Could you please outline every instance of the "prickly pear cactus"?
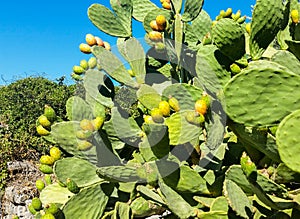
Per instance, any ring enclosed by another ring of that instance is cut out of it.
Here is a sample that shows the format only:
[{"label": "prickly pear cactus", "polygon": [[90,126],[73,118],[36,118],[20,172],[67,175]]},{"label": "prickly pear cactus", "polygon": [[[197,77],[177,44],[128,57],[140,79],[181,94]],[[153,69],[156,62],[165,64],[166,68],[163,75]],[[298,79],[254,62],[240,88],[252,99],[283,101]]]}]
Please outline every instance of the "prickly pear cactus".
[{"label": "prickly pear cactus", "polygon": [[[243,15],[240,10],[224,9],[213,20],[203,8],[204,1],[184,0],[164,0],[158,5],[148,0],[110,0],[111,9],[95,2],[88,9],[88,18],[100,31],[118,38],[115,46],[90,33],[86,34],[85,39],[79,46],[80,51],[91,56],[88,60],[83,60],[73,66],[71,75],[78,86],[77,94],[66,102],[66,121],[55,116],[55,111],[47,106],[44,113],[37,120],[37,133],[57,145],[40,159],[39,169],[46,174],[45,183],[40,179],[37,183],[40,201],[36,209],[30,204],[30,211],[38,218],[49,216],[56,218],[143,218],[158,214],[173,218],[221,218],[297,218],[299,214],[299,166],[300,134],[298,125],[300,121],[299,30],[299,3],[295,0],[280,1],[257,0],[252,15]],[[144,39],[138,39],[133,36],[132,17],[145,29]]]}]

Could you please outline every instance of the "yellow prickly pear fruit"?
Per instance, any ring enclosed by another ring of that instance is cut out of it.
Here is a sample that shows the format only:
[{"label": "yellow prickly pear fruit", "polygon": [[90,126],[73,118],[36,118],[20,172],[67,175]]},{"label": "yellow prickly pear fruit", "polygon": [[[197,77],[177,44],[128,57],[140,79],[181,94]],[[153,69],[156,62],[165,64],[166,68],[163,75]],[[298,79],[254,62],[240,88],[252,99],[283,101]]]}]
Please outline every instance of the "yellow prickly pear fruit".
[{"label": "yellow prickly pear fruit", "polygon": [[293,22],[294,23],[298,23],[299,21],[299,13],[297,9],[293,9],[291,12],[291,18]]},{"label": "yellow prickly pear fruit", "polygon": [[96,67],[97,65],[97,59],[95,57],[91,57],[88,61],[88,68],[92,69]]},{"label": "yellow prickly pear fruit", "polygon": [[164,9],[171,10],[171,5],[168,1],[164,1],[162,4],[162,6]]},{"label": "yellow prickly pear fruit", "polygon": [[89,68],[88,61],[83,59],[83,60],[80,61],[80,66],[85,70],[87,70]]},{"label": "yellow prickly pear fruit", "polygon": [[85,72],[85,70],[82,66],[74,65],[72,69],[74,73],[79,74],[81,74]]},{"label": "yellow prickly pear fruit", "polygon": [[245,22],[246,18],[246,16],[243,16],[241,17],[236,21],[240,24],[241,24]]},{"label": "yellow prickly pear fruit", "polygon": [[157,31],[152,31],[148,33],[148,36],[150,40],[155,41],[160,41],[162,38],[162,33],[161,33]]},{"label": "yellow prickly pear fruit", "polygon": [[168,102],[170,106],[173,111],[178,112],[180,109],[179,103],[177,99],[174,97],[170,97],[168,101]]},{"label": "yellow prickly pear fruit", "polygon": [[156,22],[156,20],[152,20],[149,25],[150,25],[151,29],[155,31],[158,31],[159,30],[158,26]]},{"label": "yellow prickly pear fruit", "polygon": [[225,10],[220,10],[219,14],[222,19],[224,17],[226,13]]},{"label": "yellow prickly pear fruit", "polygon": [[170,114],[170,106],[168,102],[164,100],[162,102],[161,100],[158,107],[161,112],[163,116],[169,116]]},{"label": "yellow prickly pear fruit", "polygon": [[61,157],[62,152],[61,151],[58,147],[54,146],[52,148],[51,146],[49,153],[50,155],[55,161],[60,159]]},{"label": "yellow prickly pear fruit", "polygon": [[111,50],[111,47],[109,43],[105,41],[103,42],[104,44],[104,48],[109,51]]},{"label": "yellow prickly pear fruit", "polygon": [[105,118],[103,117],[97,116],[96,118],[92,120],[92,124],[93,124],[95,130],[99,130],[102,126],[105,120]]},{"label": "yellow prickly pear fruit", "polygon": [[37,133],[42,136],[46,136],[50,134],[50,132],[41,125],[38,125],[36,128]]},{"label": "yellow prickly pear fruit", "polygon": [[163,31],[166,27],[167,25],[167,21],[165,16],[163,15],[158,15],[156,18],[156,23],[159,31]]},{"label": "yellow prickly pear fruit", "polygon": [[46,104],[44,107],[44,114],[50,122],[54,122],[56,119],[56,114],[54,110],[51,106]]},{"label": "yellow prickly pear fruit", "polygon": [[247,33],[250,34],[251,30],[251,23],[246,23],[245,28]]},{"label": "yellow prickly pear fruit", "polygon": [[241,72],[241,68],[235,63],[234,63],[230,65],[230,69],[231,71],[234,75],[240,73]]},{"label": "yellow prickly pear fruit", "polygon": [[233,12],[231,16],[233,20],[237,21],[241,16],[241,11],[239,10],[234,14]]},{"label": "yellow prickly pear fruit", "polygon": [[78,130],[76,133],[76,137],[79,139],[83,140],[87,140],[88,139],[92,136],[93,132],[88,130]]},{"label": "yellow prickly pear fruit", "polygon": [[80,51],[86,54],[90,54],[91,52],[91,47],[87,44],[83,43],[82,42],[79,46]]},{"label": "yellow prickly pear fruit", "polygon": [[190,111],[186,113],[185,118],[188,122],[195,125],[199,125],[205,122],[205,118],[204,115],[196,113],[197,112]]},{"label": "yellow prickly pear fruit", "polygon": [[199,113],[200,114],[205,115],[207,111],[208,107],[206,101],[202,99],[200,99],[196,101],[195,106],[195,111]]},{"label": "yellow prickly pear fruit", "polygon": [[55,161],[54,158],[49,155],[43,155],[39,158],[41,159],[39,160],[41,164],[43,164],[50,165],[50,166],[54,164]]},{"label": "yellow prickly pear fruit", "polygon": [[80,121],[80,126],[82,130],[86,130],[94,132],[93,131],[95,130],[93,125],[92,121],[87,119],[84,119]]},{"label": "yellow prickly pear fruit", "polygon": [[51,123],[45,115],[41,115],[40,117],[39,115],[38,122],[38,123],[44,127],[45,128],[49,128],[51,125]]},{"label": "yellow prickly pear fruit", "polygon": [[147,124],[154,124],[154,122],[152,118],[152,116],[148,115],[143,115],[144,122]]},{"label": "yellow prickly pear fruit", "polygon": [[162,123],[164,120],[163,115],[159,108],[153,108],[150,113],[151,116],[153,121],[158,123]]},{"label": "yellow prickly pear fruit", "polygon": [[128,72],[131,77],[135,77],[135,73],[130,69],[129,68]]},{"label": "yellow prickly pear fruit", "polygon": [[88,141],[84,140],[80,140],[77,145],[77,149],[83,151],[90,149],[93,145]]},{"label": "yellow prickly pear fruit", "polygon": [[232,8],[227,8],[227,10],[225,12],[224,17],[231,17],[232,13]]},{"label": "yellow prickly pear fruit", "polygon": [[85,38],[86,42],[89,46],[93,46],[97,44],[97,40],[94,38],[96,37],[91,34],[86,34]]},{"label": "yellow prickly pear fruit", "polygon": [[104,47],[104,43],[102,39],[96,36],[95,37],[96,41],[98,46],[100,46]]}]

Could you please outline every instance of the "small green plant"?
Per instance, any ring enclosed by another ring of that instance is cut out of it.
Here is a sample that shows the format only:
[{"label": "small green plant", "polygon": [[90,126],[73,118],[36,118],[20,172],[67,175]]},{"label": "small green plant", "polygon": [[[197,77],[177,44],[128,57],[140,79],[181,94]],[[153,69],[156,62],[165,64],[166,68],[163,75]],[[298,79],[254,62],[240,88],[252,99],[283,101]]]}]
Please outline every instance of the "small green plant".
[{"label": "small green plant", "polygon": [[[98,63],[91,68],[83,61],[81,68],[73,68],[73,78],[81,83],[82,96],[71,96],[66,103],[66,120],[53,122],[45,139],[55,143],[69,155],[47,166],[57,180],[43,189],[39,195],[43,206],[57,203],[64,218],[142,218],[168,210],[173,218],[296,218],[300,215],[298,182],[300,177],[299,160],[299,130],[296,126],[300,119],[299,34],[299,26],[293,10],[299,10],[299,3],[293,0],[287,1],[258,0],[254,7],[250,28],[240,11],[233,13],[231,8],[224,10],[213,20],[203,9],[203,1],[185,0],[162,1],[161,8],[147,0],[111,0],[111,10],[100,4],[92,4],[88,9],[88,17],[101,31],[118,38],[116,48],[129,65],[128,70],[110,47],[97,43],[96,37],[88,33],[85,44],[80,44],[81,52],[92,53]],[[144,41],[132,37],[132,18],[142,23],[146,32]],[[101,118],[99,127],[92,123],[96,118]],[[44,214],[45,208],[36,214],[37,219]],[[117,90],[111,78],[120,84]],[[147,49],[142,46],[146,41]]]}]

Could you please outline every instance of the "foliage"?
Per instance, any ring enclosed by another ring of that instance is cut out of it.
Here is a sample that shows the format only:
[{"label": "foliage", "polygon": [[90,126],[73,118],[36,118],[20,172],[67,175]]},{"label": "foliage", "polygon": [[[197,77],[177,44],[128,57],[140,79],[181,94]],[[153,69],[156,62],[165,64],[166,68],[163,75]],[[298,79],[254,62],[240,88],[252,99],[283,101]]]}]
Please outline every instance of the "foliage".
[{"label": "foliage", "polygon": [[[97,66],[84,63],[72,73],[73,78],[81,82],[84,88],[84,95],[71,97],[66,103],[67,119],[53,123],[44,137],[60,146],[70,156],[57,160],[51,167],[58,182],[44,188],[40,194],[44,209],[35,215],[37,219],[45,213],[47,204],[58,203],[65,218],[129,218],[142,218],[169,210],[173,218],[298,218],[300,213],[299,200],[299,130],[295,124],[299,123],[300,96],[299,91],[299,19],[290,18],[292,10],[299,10],[299,4],[296,0],[282,1],[258,0],[254,7],[251,24],[245,24],[246,16],[242,16],[240,11],[233,13],[231,8],[221,11],[214,21],[202,8],[204,1],[162,1],[162,9],[147,0],[111,0],[111,10],[99,4],[91,4],[87,14],[94,25],[107,34],[118,37],[117,50],[131,69],[125,67],[119,57],[112,52],[111,48],[92,35],[87,35],[85,47],[80,50],[85,53],[92,53],[97,60]],[[132,36],[132,18],[142,22],[146,31],[145,40],[150,49],[144,50],[143,43]],[[116,93],[111,78],[122,85]]]}]

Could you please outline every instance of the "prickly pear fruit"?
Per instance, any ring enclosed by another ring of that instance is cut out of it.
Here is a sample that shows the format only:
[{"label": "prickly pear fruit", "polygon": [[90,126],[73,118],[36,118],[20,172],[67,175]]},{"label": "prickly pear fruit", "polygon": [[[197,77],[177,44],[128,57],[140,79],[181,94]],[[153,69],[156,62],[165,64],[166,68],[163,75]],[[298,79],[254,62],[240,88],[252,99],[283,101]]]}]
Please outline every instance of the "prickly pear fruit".
[{"label": "prickly pear fruit", "polygon": [[167,25],[167,21],[165,16],[163,15],[159,15],[155,18],[157,19],[155,20],[159,31],[161,31],[165,30],[165,29]]},{"label": "prickly pear fruit", "polygon": [[209,108],[209,107],[211,103],[211,99],[209,95],[208,95],[205,91],[202,95],[201,99],[205,102],[208,108]]},{"label": "prickly pear fruit", "polygon": [[41,125],[45,128],[49,128],[51,125],[51,123],[45,115],[42,115],[38,117],[38,123]]},{"label": "prickly pear fruit", "polygon": [[153,41],[160,41],[162,38],[162,33],[161,33],[157,31],[150,31],[148,34],[149,39]]},{"label": "prickly pear fruit", "polygon": [[91,47],[87,44],[83,43],[82,42],[79,46],[80,51],[86,54],[90,54],[91,52]]},{"label": "prickly pear fruit", "polygon": [[86,70],[82,67],[77,65],[74,65],[73,68],[73,72],[80,75],[81,73],[82,75],[85,71]]},{"label": "prickly pear fruit", "polygon": [[164,100],[159,102],[159,106],[158,107],[163,116],[169,116],[170,114],[170,106],[168,102]]},{"label": "prickly pear fruit", "polygon": [[67,178],[66,183],[67,187],[69,191],[76,194],[77,193],[81,190],[80,189],[74,180],[73,180],[69,178]]},{"label": "prickly pear fruit", "polygon": [[13,214],[12,219],[19,219],[19,216],[15,215],[14,216]]},{"label": "prickly pear fruit", "polygon": [[241,24],[245,22],[246,18],[246,16],[243,16],[241,17],[236,21],[240,24]]},{"label": "prickly pear fruit", "polygon": [[232,13],[232,8],[227,8],[227,11],[226,9],[225,13],[223,17],[228,17],[226,18],[231,17]]},{"label": "prickly pear fruit", "polygon": [[162,112],[161,112],[159,108],[154,108],[152,109],[150,114],[154,122],[161,123],[164,121]]},{"label": "prickly pear fruit", "polygon": [[59,210],[58,206],[54,203],[51,203],[47,204],[44,208],[45,212],[48,213],[53,214],[53,215],[57,214]]},{"label": "prickly pear fruit", "polygon": [[247,33],[250,34],[251,28],[251,23],[246,23],[245,28]]},{"label": "prickly pear fruit", "polygon": [[94,57],[90,57],[90,59],[88,61],[88,68],[92,69],[96,67],[97,65],[97,59]]},{"label": "prickly pear fruit", "polygon": [[130,69],[129,68],[128,72],[131,77],[135,77],[135,73]]},{"label": "prickly pear fruit", "polygon": [[45,184],[44,183],[41,179],[37,179],[35,183],[36,187],[39,191],[41,191],[45,188]]},{"label": "prickly pear fruit", "polygon": [[95,37],[96,41],[98,46],[104,47],[104,43],[102,39],[96,36]]},{"label": "prickly pear fruit", "polygon": [[54,110],[51,106],[46,104],[44,107],[44,114],[48,119],[50,122],[54,122],[56,119],[56,114]]},{"label": "prickly pear fruit", "polygon": [[83,151],[84,151],[89,149],[93,146],[91,142],[84,140],[79,140],[77,145],[77,149]]},{"label": "prickly pear fruit", "polygon": [[32,204],[29,204],[28,207],[29,212],[34,215],[38,212],[33,208]]},{"label": "prickly pear fruit", "polygon": [[53,173],[53,168],[50,166],[45,164],[41,164],[40,166],[39,164],[39,169],[42,173],[46,174],[50,174]]},{"label": "prickly pear fruit", "polygon": [[156,20],[152,20],[149,25],[150,25],[151,29],[155,31],[158,31],[159,30],[158,26],[156,22]]},{"label": "prickly pear fruit", "polygon": [[154,122],[151,116],[149,115],[143,115],[144,122],[147,124],[154,124]]},{"label": "prickly pear fruit", "polygon": [[49,213],[44,213],[46,214],[42,215],[41,219],[55,219],[55,216],[53,214]]},{"label": "prickly pear fruit", "polygon": [[178,112],[180,109],[179,103],[177,99],[174,97],[170,97],[168,101],[169,104],[172,110],[175,110],[173,111]]},{"label": "prickly pear fruit", "polygon": [[108,42],[104,41],[103,44],[104,42],[104,48],[109,51],[111,50],[111,46]]},{"label": "prickly pear fruit", "polygon": [[93,132],[95,129],[91,120],[85,119],[84,119],[80,121],[80,126],[82,130],[86,130],[91,131]]},{"label": "prickly pear fruit", "polygon": [[95,130],[99,130],[102,126],[105,120],[105,118],[103,117],[97,116],[96,118],[91,121],[93,126]]},{"label": "prickly pear fruit", "polygon": [[207,111],[208,107],[206,101],[202,100],[204,99],[200,99],[196,101],[195,106],[195,111],[199,113],[200,114],[205,115]]},{"label": "prickly pear fruit", "polygon": [[36,128],[37,133],[42,136],[46,136],[50,134],[50,132],[41,125],[38,125]]},{"label": "prickly pear fruit", "polygon": [[42,208],[42,204],[41,200],[37,197],[34,197],[32,200],[31,204],[33,208],[37,211],[41,210]]},{"label": "prickly pear fruit", "polygon": [[51,157],[56,161],[57,160],[61,158],[61,154],[62,154],[61,150],[59,148],[55,146],[51,147],[49,152]]},{"label": "prickly pear fruit", "polygon": [[234,75],[240,73],[241,72],[241,68],[235,63],[234,63],[230,65],[230,69],[231,71]]},{"label": "prickly pear fruit", "polygon": [[210,33],[208,33],[203,37],[202,42],[203,45],[211,44],[212,43],[212,39]]},{"label": "prickly pear fruit", "polygon": [[89,68],[88,61],[84,59],[80,61],[80,67],[81,67],[85,70],[87,70]]},{"label": "prickly pear fruit", "polygon": [[169,2],[165,1],[162,3],[162,6],[164,9],[171,10],[171,4]]},{"label": "prickly pear fruit", "polygon": [[92,34],[86,34],[85,38],[86,42],[89,46],[93,46],[97,44],[97,42],[95,38]]},{"label": "prickly pear fruit", "polygon": [[79,130],[76,132],[76,136],[77,138],[82,140],[86,140],[90,139],[93,133],[92,131],[86,130]]},{"label": "prickly pear fruit", "polygon": [[199,125],[205,122],[205,119],[203,115],[192,111],[190,111],[185,114],[185,119],[190,123],[195,125]]},{"label": "prickly pear fruit", "polygon": [[39,160],[41,164],[43,164],[50,165],[50,166],[54,164],[55,160],[49,155],[43,155],[39,158],[41,159]]},{"label": "prickly pear fruit", "polygon": [[256,166],[251,160],[249,156],[244,152],[242,155],[241,159],[240,160],[241,167],[245,175],[248,177],[253,173],[257,171]]},{"label": "prickly pear fruit", "polygon": [[71,76],[74,80],[79,81],[83,80],[83,77],[73,72],[72,71]]},{"label": "prickly pear fruit", "polygon": [[239,10],[234,14],[233,12],[231,16],[233,20],[237,21],[241,16],[241,11]]},{"label": "prickly pear fruit", "polygon": [[53,184],[52,183],[51,175],[49,174],[45,174],[44,179],[47,185]]},{"label": "prickly pear fruit", "polygon": [[299,13],[297,9],[293,9],[291,12],[291,18],[294,24],[295,22],[297,24],[299,21]]}]

